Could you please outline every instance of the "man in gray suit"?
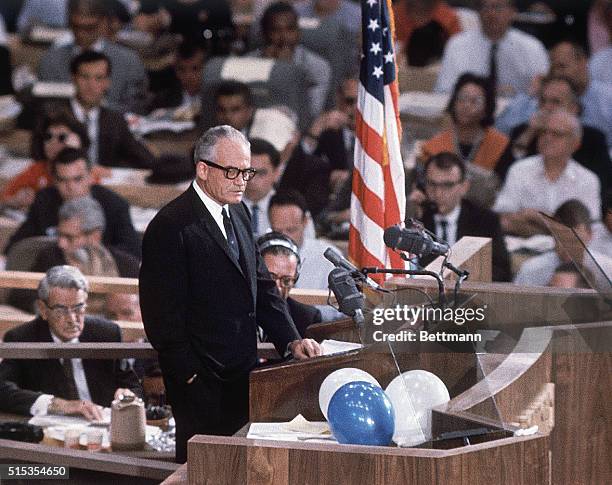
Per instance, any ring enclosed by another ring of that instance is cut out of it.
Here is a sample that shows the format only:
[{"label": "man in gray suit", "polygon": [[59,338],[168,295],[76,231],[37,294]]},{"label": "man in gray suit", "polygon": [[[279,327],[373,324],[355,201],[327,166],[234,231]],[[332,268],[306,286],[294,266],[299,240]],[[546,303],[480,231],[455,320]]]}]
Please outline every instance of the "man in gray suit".
[{"label": "man in gray suit", "polygon": [[74,57],[85,50],[93,50],[103,53],[110,59],[112,67],[111,86],[107,94],[107,100],[109,107],[121,111],[143,112],[146,101],[147,88],[148,84],[144,65],[136,53],[105,38],[109,31],[110,10],[105,0],[68,0],[68,12],[69,24],[74,36],[74,41],[66,45],[51,47],[43,56],[39,65],[38,76],[41,81],[52,82],[71,82],[70,63]]}]

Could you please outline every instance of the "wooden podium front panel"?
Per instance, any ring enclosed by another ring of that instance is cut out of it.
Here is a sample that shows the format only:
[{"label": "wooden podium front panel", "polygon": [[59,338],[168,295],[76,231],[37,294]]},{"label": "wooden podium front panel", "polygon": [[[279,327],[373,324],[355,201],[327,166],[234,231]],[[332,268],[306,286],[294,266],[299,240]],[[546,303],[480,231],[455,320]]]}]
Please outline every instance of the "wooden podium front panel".
[{"label": "wooden podium front panel", "polygon": [[542,435],[525,438],[509,438],[447,451],[326,444],[316,444],[255,440],[200,435],[190,439],[188,451],[189,484],[232,485],[359,485],[396,485],[400,484],[423,485],[545,485],[549,483],[548,437]]}]

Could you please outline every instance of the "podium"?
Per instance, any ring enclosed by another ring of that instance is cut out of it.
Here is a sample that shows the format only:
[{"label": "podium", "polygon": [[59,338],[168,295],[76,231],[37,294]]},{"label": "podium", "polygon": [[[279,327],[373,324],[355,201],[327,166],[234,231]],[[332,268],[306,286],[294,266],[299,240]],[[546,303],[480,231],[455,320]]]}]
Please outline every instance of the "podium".
[{"label": "podium", "polygon": [[[189,441],[187,474],[190,484],[395,484],[406,483],[422,485],[473,484],[608,484],[612,475],[612,407],[609,402],[612,385],[612,310],[601,291],[547,288],[530,288],[498,283],[466,282],[456,296],[464,307],[486,307],[486,318],[478,324],[479,333],[489,338],[472,348],[431,342],[399,343],[391,345],[377,342],[357,351],[300,362],[289,362],[253,371],[250,380],[250,418],[252,422],[289,421],[299,414],[310,420],[323,420],[318,403],[318,390],[325,377],[338,368],[355,367],[371,373],[384,388],[401,370],[422,369],[435,373],[447,386],[452,400],[432,410],[432,441],[410,448],[367,446],[246,439],[247,426],[233,437],[198,435]],[[422,304],[437,293],[437,286],[429,280],[395,279],[389,283],[395,289],[394,302],[407,306]],[[358,342],[363,337],[350,319],[308,328],[314,338],[338,338]],[[537,426],[537,433],[519,437],[516,431]],[[469,435],[474,429],[485,429],[484,433]],[[447,297],[455,298],[450,290]]]}]

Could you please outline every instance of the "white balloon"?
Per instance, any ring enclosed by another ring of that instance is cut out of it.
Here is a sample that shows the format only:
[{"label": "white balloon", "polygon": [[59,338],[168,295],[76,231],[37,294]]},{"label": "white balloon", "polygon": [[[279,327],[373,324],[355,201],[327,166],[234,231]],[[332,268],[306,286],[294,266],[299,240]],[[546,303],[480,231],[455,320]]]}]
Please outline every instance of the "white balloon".
[{"label": "white balloon", "polygon": [[393,439],[398,445],[413,446],[432,439],[431,426],[432,408],[449,401],[450,396],[444,382],[434,374],[423,370],[411,370],[404,373],[392,380],[385,391],[390,399],[395,411],[395,429]]},{"label": "white balloon", "polygon": [[354,368],[342,368],[333,372],[326,377],[320,387],[319,394],[319,404],[322,412],[326,419],[329,402],[336,391],[345,384],[356,381],[365,381],[375,385],[381,387],[377,380],[370,374],[360,369]]}]

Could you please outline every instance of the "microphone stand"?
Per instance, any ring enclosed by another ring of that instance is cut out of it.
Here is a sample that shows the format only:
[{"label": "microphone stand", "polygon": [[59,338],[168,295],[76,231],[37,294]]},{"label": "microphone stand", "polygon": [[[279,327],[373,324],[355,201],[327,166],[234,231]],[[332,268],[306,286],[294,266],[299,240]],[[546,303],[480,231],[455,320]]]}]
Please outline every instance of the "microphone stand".
[{"label": "microphone stand", "polygon": [[424,270],[395,269],[392,269],[373,267],[364,267],[361,271],[364,275],[371,274],[390,274],[413,275],[419,275],[433,277],[438,282],[439,303],[444,310],[446,303],[444,282],[440,275],[432,271]]},{"label": "microphone stand", "polygon": [[457,296],[460,289],[462,283],[469,277],[470,273],[466,270],[461,270],[456,267],[445,258],[443,263],[443,267],[447,268],[456,274],[458,277],[455,283],[454,290],[454,308],[457,308],[458,303]]}]

